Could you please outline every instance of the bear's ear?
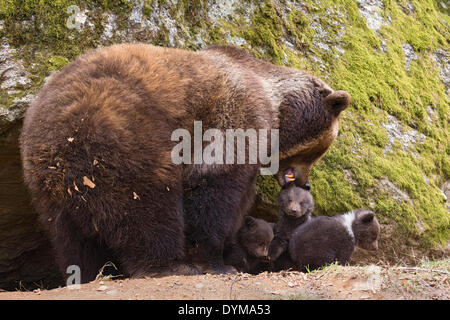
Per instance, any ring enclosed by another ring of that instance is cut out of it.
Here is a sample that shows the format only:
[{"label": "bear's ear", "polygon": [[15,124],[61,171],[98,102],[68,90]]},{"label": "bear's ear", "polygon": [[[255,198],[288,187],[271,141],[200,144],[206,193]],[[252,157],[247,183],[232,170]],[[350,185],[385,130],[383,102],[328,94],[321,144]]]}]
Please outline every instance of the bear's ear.
[{"label": "bear's ear", "polygon": [[254,228],[256,226],[256,222],[255,218],[254,218],[250,216],[246,216],[245,219],[245,226],[250,229]]},{"label": "bear's ear", "polygon": [[351,101],[351,97],[350,94],[345,91],[341,90],[337,91],[335,91],[329,94],[324,98],[324,102],[328,107],[333,114],[338,115],[346,108],[348,107]]},{"label": "bear's ear", "polygon": [[322,98],[324,98],[331,94],[333,92],[330,88],[324,87],[323,87],[319,89],[319,92]]},{"label": "bear's ear", "polygon": [[373,220],[375,216],[373,212],[371,211],[366,211],[368,212],[364,212],[361,217],[361,221],[364,223],[371,223]]}]

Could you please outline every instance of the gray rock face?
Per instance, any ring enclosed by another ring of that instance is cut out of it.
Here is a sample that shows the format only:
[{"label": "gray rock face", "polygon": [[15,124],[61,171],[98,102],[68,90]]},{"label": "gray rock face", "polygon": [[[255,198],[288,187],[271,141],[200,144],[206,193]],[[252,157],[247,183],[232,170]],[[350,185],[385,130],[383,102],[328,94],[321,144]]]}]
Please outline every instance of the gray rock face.
[{"label": "gray rock face", "polygon": [[117,29],[116,16],[112,14],[109,14],[107,18],[106,24],[102,35],[100,39],[103,42],[110,39],[114,36],[116,29]]},{"label": "gray rock face", "polygon": [[[15,57],[16,50],[9,46],[6,41],[2,41],[0,48],[0,95],[5,94],[5,97],[20,95],[22,92],[30,87],[31,83],[29,76],[20,60],[16,60]],[[27,96],[14,98],[12,105],[8,108],[2,104],[2,100],[0,100],[0,134],[9,129],[18,119],[22,118],[25,111],[32,99],[32,95],[25,95]]]},{"label": "gray rock face", "polygon": [[142,19],[144,2],[145,1],[141,0],[139,1],[135,1],[135,4],[130,16],[130,22],[134,24],[140,24],[142,23]]},{"label": "gray rock face", "polygon": [[212,21],[216,23],[220,23],[220,19],[224,19],[234,13],[236,4],[239,1],[233,0],[213,0],[215,1],[211,1],[211,3],[208,9],[208,16]]},{"label": "gray rock face", "polygon": [[0,88],[6,91],[8,95],[12,95],[17,93],[21,90],[27,87],[30,83],[27,72],[25,70],[21,61],[15,61],[14,55],[16,50],[10,47],[6,41],[2,41],[0,49],[0,82],[1,80]]},{"label": "gray rock face", "polygon": [[23,118],[25,111],[32,100],[34,96],[29,94],[21,98],[16,98],[13,102],[13,106],[7,109],[0,107],[0,134],[5,132],[19,120]]},{"label": "gray rock face", "polygon": [[383,9],[383,0],[358,0],[358,8],[361,15],[365,18],[367,26],[372,30],[376,31],[384,25],[389,24],[384,19],[381,13]]},{"label": "gray rock face", "polygon": [[414,146],[418,143],[423,143],[427,137],[424,134],[420,133],[415,130],[410,128],[406,130],[398,119],[391,115],[388,115],[389,122],[382,124],[387,130],[388,138],[388,142],[384,150],[385,153],[392,151],[392,147],[396,140],[399,141],[404,151],[411,152],[412,155],[416,157],[419,155],[413,151]]},{"label": "gray rock face", "polygon": [[149,19],[145,18],[142,23],[144,26],[144,28],[150,30],[155,35],[161,27],[165,28],[168,32],[169,46],[173,47],[184,44],[184,40],[178,38],[178,31],[176,22],[169,13],[169,8],[178,2],[173,0],[165,3],[160,6],[157,0],[153,6],[151,15]]},{"label": "gray rock face", "polygon": [[408,71],[409,70],[411,62],[418,59],[418,57],[414,50],[414,48],[409,44],[403,44],[402,47],[403,50],[405,55],[405,67]]},{"label": "gray rock face", "polygon": [[412,200],[411,199],[407,193],[403,191],[393,183],[388,179],[388,178],[384,177],[378,181],[379,183],[378,185],[380,189],[386,192],[388,192],[391,198],[398,201],[406,201],[412,204]]},{"label": "gray rock face", "polygon": [[447,95],[449,95],[450,97],[450,53],[447,51],[440,49],[438,49],[434,54],[434,58],[440,70],[440,74],[443,82],[446,88]]},{"label": "gray rock face", "polygon": [[442,193],[444,198],[446,202],[447,209],[450,211],[450,180],[448,180],[443,184],[442,189]]}]

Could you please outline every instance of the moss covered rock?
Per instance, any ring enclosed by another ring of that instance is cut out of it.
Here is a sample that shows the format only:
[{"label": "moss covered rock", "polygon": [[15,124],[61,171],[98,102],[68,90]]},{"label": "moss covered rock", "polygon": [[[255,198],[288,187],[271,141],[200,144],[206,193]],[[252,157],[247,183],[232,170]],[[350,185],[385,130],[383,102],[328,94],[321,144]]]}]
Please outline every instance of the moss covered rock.
[{"label": "moss covered rock", "polygon": [[[75,57],[89,49],[121,42],[141,42],[196,50],[211,44],[230,44],[244,47],[258,57],[274,63],[305,69],[329,82],[334,88],[346,90],[352,95],[352,105],[342,116],[340,134],[328,153],[314,168],[311,175],[312,190],[316,204],[316,214],[332,215],[359,207],[373,208],[382,224],[382,239],[379,253],[368,257],[373,260],[413,261],[423,255],[449,255],[450,216],[445,194],[450,176],[449,116],[450,94],[450,33],[449,3],[444,1],[395,0],[309,0],[301,1],[281,0],[263,1],[221,0],[210,1],[160,0],[99,0],[93,1],[71,0],[46,1],[34,0],[1,0],[0,6],[0,134],[6,139],[20,122],[27,105],[51,73],[56,72]],[[26,265],[25,252],[38,252],[49,245],[44,241],[37,248],[25,241],[21,245],[11,240],[18,236],[1,231],[0,272],[15,272]],[[261,176],[258,180],[258,199],[251,213],[274,222],[277,218],[276,192],[280,189],[273,178]],[[0,208],[2,226],[18,219],[40,234],[33,214],[13,202]],[[16,141],[4,140],[2,146],[17,169],[20,163]],[[15,197],[23,203],[26,192],[24,188],[13,189],[1,188],[0,199]],[[13,268],[9,256],[23,257]],[[5,181],[8,170],[0,170],[1,183]],[[357,252],[355,261],[368,258]],[[18,233],[30,233],[29,229],[19,229]],[[51,270],[51,256],[47,266]],[[20,178],[20,169],[14,173]]]}]

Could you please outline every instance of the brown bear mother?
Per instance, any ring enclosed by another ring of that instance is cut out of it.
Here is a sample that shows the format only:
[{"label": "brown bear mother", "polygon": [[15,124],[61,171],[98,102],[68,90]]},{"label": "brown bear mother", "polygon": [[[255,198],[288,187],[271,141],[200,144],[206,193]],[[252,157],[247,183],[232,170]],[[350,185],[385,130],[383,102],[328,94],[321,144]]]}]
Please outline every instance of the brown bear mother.
[{"label": "brown bear mother", "polygon": [[227,270],[222,258],[224,242],[236,231],[253,200],[255,181],[260,164],[175,164],[170,154],[177,143],[170,138],[175,129],[183,128],[192,133],[194,121],[201,121],[203,129],[214,128],[224,131],[230,128],[279,129],[280,173],[290,166],[297,170],[297,183],[307,187],[310,167],[322,157],[338,133],[339,113],[350,104],[350,95],[343,91],[334,91],[321,80],[296,69],[278,66],[259,60],[242,50],[218,46],[196,52],[158,47],[142,44],[123,44],[91,51],[81,56],[51,77],[27,111],[21,138],[21,147],[25,180],[31,192],[33,203],[43,223],[47,225],[56,254],[56,260],[64,275],[69,265],[79,265],[83,283],[92,280],[106,261],[115,261],[125,274],[134,277],[147,275],[157,268],[172,267],[187,260],[185,252],[193,252],[192,260],[204,270],[223,272]]}]

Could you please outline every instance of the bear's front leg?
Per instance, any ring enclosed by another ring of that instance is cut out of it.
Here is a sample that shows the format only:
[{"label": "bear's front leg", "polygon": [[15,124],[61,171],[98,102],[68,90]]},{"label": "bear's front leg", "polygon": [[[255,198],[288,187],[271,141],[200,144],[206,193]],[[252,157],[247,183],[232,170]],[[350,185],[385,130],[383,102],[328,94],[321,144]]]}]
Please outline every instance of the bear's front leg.
[{"label": "bear's front leg", "polygon": [[244,216],[247,212],[252,196],[250,190],[254,190],[255,181],[258,170],[256,166],[243,165],[236,166],[224,173],[209,173],[199,176],[191,175],[184,185],[184,205],[187,248],[187,259],[196,264],[205,272],[216,273],[228,273],[236,271],[233,267],[224,265],[223,254],[225,240],[230,238],[238,229]]}]

